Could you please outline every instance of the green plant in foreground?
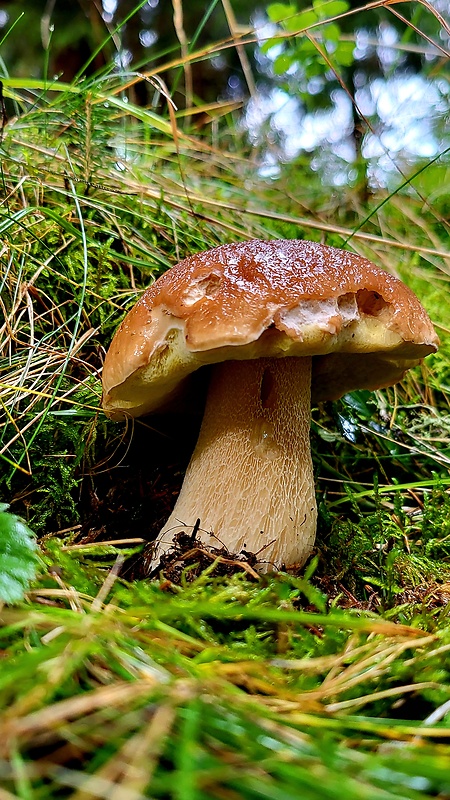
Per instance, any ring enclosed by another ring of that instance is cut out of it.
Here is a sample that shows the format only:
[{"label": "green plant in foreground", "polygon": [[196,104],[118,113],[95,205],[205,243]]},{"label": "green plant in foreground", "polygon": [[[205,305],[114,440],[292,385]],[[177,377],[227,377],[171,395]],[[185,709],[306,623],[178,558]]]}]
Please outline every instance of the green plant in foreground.
[{"label": "green plant in foreground", "polygon": [[[213,797],[287,799],[299,796],[335,800],[345,795],[353,800],[445,797],[448,790],[448,725],[450,625],[443,609],[438,633],[433,609],[424,609],[406,626],[386,621],[369,612],[324,607],[325,598],[307,580],[284,575],[257,583],[237,575],[223,580],[204,575],[182,587],[142,581],[132,585],[114,578],[114,571],[92,570],[87,553],[59,545],[54,540],[46,560],[53,572],[43,576],[32,592],[35,603],[2,610],[0,644],[10,667],[0,673],[0,772],[5,790],[20,798],[105,798],[118,789],[134,800],[150,797],[202,800]],[[56,578],[53,573],[55,560],[61,563]],[[320,607],[304,609],[314,600]],[[82,572],[91,572],[89,585]]]},{"label": "green plant in foreground", "polygon": [[0,602],[14,603],[22,599],[24,592],[35,577],[40,560],[38,546],[32,532],[21,518],[14,514],[8,512],[9,505],[0,502]]}]

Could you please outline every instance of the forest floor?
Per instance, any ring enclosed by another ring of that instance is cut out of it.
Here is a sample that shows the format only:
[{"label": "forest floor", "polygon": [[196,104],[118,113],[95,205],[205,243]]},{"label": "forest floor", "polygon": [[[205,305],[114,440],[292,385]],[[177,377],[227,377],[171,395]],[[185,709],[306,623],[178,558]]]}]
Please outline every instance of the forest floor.
[{"label": "forest floor", "polygon": [[[356,189],[331,189],[295,166],[276,182],[258,176],[258,155],[228,121],[220,134],[185,135],[170,118],[123,101],[118,75],[78,88],[4,80],[4,89],[17,111],[3,131],[0,279],[4,323],[1,327],[1,496],[39,537],[40,566],[22,601],[4,604],[0,613],[0,796],[1,800],[179,798],[355,800],[450,798],[450,413],[449,278],[443,206],[422,201],[424,173],[398,191],[370,196],[363,205]],[[100,409],[102,360],[115,328],[142,291],[157,276],[186,255],[232,240],[303,237],[354,250],[402,278],[422,299],[441,339],[441,348],[394,388],[372,393],[361,391],[313,409],[311,437],[319,510],[319,528],[315,550],[304,570],[260,576],[254,558],[195,549],[191,531],[175,562],[150,576],[150,545],[173,506],[196,435],[196,426],[155,418],[124,425],[107,420]],[[444,166],[433,163],[432,184],[444,180]],[[292,185],[301,197],[301,206],[292,196]]]}]

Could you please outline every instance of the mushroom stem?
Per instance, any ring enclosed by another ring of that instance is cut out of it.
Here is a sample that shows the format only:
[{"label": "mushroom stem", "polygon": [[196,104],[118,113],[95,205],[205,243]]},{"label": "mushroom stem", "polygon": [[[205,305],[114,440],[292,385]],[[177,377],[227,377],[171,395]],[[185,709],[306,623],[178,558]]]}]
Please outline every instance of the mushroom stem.
[{"label": "mushroom stem", "polygon": [[309,439],[311,364],[311,357],[289,357],[225,362],[214,366],[203,420],[197,444],[188,467],[181,491],[172,514],[163,528],[156,544],[154,563],[171,547],[175,535],[182,530],[190,532],[199,518],[200,524],[198,535],[204,544],[216,547],[225,546],[229,553],[251,552],[259,554],[261,571],[285,565],[303,564],[310,553],[315,539],[317,517]]}]

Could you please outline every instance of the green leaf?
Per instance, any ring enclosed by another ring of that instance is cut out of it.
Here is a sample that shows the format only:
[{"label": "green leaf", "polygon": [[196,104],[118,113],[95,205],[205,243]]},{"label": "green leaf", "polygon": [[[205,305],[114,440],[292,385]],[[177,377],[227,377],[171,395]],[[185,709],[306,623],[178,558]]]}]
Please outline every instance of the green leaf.
[{"label": "green leaf", "polygon": [[313,11],[308,11],[298,14],[296,14],[285,20],[283,26],[287,31],[292,32],[306,29],[318,22],[318,15]]},{"label": "green leaf", "polygon": [[326,3],[327,16],[336,16],[345,13],[350,7],[350,3],[345,0],[330,0],[330,2]]},{"label": "green leaf", "polygon": [[287,71],[297,60],[294,55],[284,54],[280,54],[275,60],[273,64],[273,69],[275,74],[280,75]]},{"label": "green leaf", "polygon": [[317,48],[314,43],[314,42],[306,37],[302,39],[297,49],[300,51],[300,59],[306,54],[312,54],[315,56],[318,52]]},{"label": "green leaf", "polygon": [[324,3],[320,0],[313,0],[313,8],[317,15],[322,19],[334,17],[346,12],[349,7],[349,3],[344,0],[326,0]]},{"label": "green leaf", "polygon": [[7,511],[8,505],[0,503],[0,601],[11,603],[19,601],[23,596],[30,582],[35,576],[39,560],[38,549],[33,533],[21,518]]},{"label": "green leaf", "polygon": [[339,42],[333,55],[335,60],[339,65],[344,66],[349,66],[353,63],[354,59],[354,44],[351,42],[343,41]]},{"label": "green leaf", "polygon": [[344,405],[348,406],[358,414],[362,418],[369,421],[372,417],[374,412],[374,405],[373,394],[367,390],[355,390],[357,391],[344,395],[341,401]]},{"label": "green leaf", "polygon": [[323,34],[325,39],[329,41],[338,42],[341,35],[341,31],[339,27],[336,23],[331,23],[323,27]]},{"label": "green leaf", "polygon": [[274,47],[278,46],[279,47],[281,43],[282,45],[282,40],[279,38],[274,37],[276,38],[271,38],[262,43],[262,44],[260,48],[262,53],[266,54]]},{"label": "green leaf", "polygon": [[267,12],[269,19],[273,22],[279,22],[295,14],[297,10],[295,6],[290,5],[281,3],[275,3],[267,7]]}]

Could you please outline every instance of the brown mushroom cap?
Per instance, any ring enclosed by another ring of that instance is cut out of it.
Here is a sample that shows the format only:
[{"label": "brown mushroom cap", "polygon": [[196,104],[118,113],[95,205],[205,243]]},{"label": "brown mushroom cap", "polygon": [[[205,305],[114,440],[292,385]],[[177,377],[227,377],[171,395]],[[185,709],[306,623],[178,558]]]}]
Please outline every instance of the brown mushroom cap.
[{"label": "brown mushroom cap", "polygon": [[437,349],[438,339],[428,316],[414,293],[399,280],[356,254],[316,243],[298,240],[253,240],[247,242],[223,245],[187,258],[162,275],[142,296],[118,328],[105,359],[103,374],[103,406],[106,414],[114,419],[141,415],[163,408],[186,377],[204,365],[223,361],[288,356],[313,356],[312,396],[316,400],[335,399],[356,388],[374,389],[394,384],[401,379],[405,371],[420,362],[423,357]]}]

